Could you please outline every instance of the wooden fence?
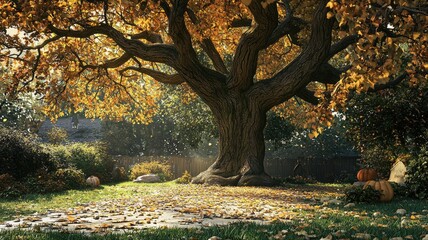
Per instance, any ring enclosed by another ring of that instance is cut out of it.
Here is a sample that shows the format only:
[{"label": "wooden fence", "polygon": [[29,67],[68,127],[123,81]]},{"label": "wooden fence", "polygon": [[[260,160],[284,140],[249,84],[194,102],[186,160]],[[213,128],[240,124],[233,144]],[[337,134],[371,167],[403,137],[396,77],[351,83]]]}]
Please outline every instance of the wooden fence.
[{"label": "wooden fence", "polygon": [[[357,169],[357,157],[353,156],[341,156],[343,157],[321,158],[314,158],[286,159],[280,158],[266,159],[265,164],[265,169],[268,174],[274,177],[283,178],[298,175],[307,177],[311,177],[321,182],[333,182],[355,176]],[[128,169],[137,163],[151,161],[157,161],[168,162],[171,166],[174,178],[180,177],[186,169],[192,176],[195,176],[209,167],[213,163],[214,159],[212,158],[192,157],[172,156],[144,156],[138,157],[119,156],[115,157],[118,166],[122,166]]]}]

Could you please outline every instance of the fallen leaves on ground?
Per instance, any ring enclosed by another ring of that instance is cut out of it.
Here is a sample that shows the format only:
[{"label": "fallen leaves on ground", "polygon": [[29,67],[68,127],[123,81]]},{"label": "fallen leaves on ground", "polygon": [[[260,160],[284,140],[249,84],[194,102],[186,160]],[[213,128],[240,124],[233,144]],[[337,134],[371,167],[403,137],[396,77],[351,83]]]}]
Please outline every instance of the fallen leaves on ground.
[{"label": "fallen leaves on ground", "polygon": [[[348,229],[340,229],[340,223],[334,221],[334,216],[340,216],[354,219],[358,222],[366,222],[371,226],[381,230],[390,227],[381,221],[386,217],[384,213],[379,212],[369,213],[363,210],[358,210],[354,204],[346,204],[339,200],[341,193],[333,189],[315,190],[310,187],[302,186],[295,188],[230,187],[195,185],[174,185],[158,188],[148,185],[137,185],[128,189],[134,193],[130,197],[113,199],[107,201],[83,203],[74,208],[50,210],[47,214],[36,214],[24,217],[7,223],[6,227],[14,227],[49,229],[64,229],[68,231],[94,232],[99,233],[138,229],[150,227],[181,227],[204,226],[228,224],[233,221],[252,221],[258,223],[266,223],[277,222],[292,223],[296,227],[269,234],[271,239],[283,239],[291,234],[301,239],[340,239],[347,234],[356,239],[371,239],[372,235],[360,231],[359,226],[353,226]],[[393,218],[404,227],[423,223],[427,218],[426,213],[411,212],[407,215],[402,215],[391,213]],[[319,236],[308,230],[313,221],[324,221],[331,233]]]}]

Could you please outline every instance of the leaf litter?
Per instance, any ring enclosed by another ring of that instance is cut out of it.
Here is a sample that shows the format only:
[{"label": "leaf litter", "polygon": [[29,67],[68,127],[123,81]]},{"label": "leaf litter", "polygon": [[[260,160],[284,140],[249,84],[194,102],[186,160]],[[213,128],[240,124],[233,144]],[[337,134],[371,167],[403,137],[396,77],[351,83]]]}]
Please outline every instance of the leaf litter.
[{"label": "leaf litter", "polygon": [[[0,229],[20,229],[55,230],[69,232],[104,233],[127,231],[147,228],[182,227],[191,228],[224,225],[236,222],[252,222],[260,224],[267,224],[275,222],[292,223],[297,227],[282,230],[271,234],[271,239],[283,239],[288,235],[292,234],[300,239],[340,239],[350,231],[354,232],[352,237],[356,239],[373,239],[369,233],[360,232],[356,225],[350,229],[338,229],[332,216],[337,215],[358,219],[358,221],[372,221],[371,226],[384,229],[389,226],[377,221],[386,218],[380,212],[370,213],[354,209],[354,206],[344,208],[344,204],[338,199],[343,195],[336,190],[325,190],[321,191],[303,186],[296,188],[229,187],[194,185],[174,185],[166,187],[158,188],[147,185],[143,189],[135,188],[131,197],[112,199],[106,201],[82,203],[76,207],[64,209],[54,209],[42,214],[38,213],[28,216],[23,216],[0,224]],[[330,235],[318,236],[308,229],[314,220],[329,221]],[[420,224],[427,219],[426,214],[413,213],[407,217],[402,218],[410,223]]]}]

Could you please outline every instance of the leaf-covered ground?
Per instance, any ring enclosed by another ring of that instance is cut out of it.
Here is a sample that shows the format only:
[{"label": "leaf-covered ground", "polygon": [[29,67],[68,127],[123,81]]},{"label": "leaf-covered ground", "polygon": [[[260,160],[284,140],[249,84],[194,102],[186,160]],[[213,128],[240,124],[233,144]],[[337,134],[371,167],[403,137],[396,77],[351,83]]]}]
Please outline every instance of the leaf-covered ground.
[{"label": "leaf-covered ground", "polygon": [[[266,230],[266,237],[274,239],[294,238],[335,239],[358,238],[365,239],[399,237],[410,239],[421,239],[428,231],[428,201],[403,199],[384,204],[346,204],[341,201],[343,186],[312,185],[308,186],[300,185],[278,188],[236,187],[225,187],[194,185],[158,184],[154,185],[126,183],[115,186],[106,186],[102,189],[81,192],[80,196],[74,192],[70,202],[64,201],[62,206],[48,205],[59,201],[55,198],[67,198],[67,193],[54,195],[50,198],[33,198],[32,200],[0,201],[0,210],[9,213],[23,211],[25,215],[9,216],[6,221],[0,224],[0,229],[14,229],[18,227],[25,229],[42,230],[79,231],[105,233],[163,227],[205,227],[228,224],[239,221],[251,221],[266,226],[282,224],[284,229]],[[34,209],[39,209],[40,213],[27,214],[32,211],[25,207],[32,204]],[[93,200],[84,196],[93,194],[99,192],[93,196]],[[403,209],[407,212],[396,213],[397,209]],[[38,205],[45,205],[46,209],[38,208]]]}]

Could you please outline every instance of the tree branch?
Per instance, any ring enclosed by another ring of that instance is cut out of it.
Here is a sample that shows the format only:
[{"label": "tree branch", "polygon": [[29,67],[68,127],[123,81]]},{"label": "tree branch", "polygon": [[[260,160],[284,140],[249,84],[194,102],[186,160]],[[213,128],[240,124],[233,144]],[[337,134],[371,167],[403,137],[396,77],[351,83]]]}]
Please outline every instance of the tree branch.
[{"label": "tree branch", "polygon": [[247,92],[250,96],[260,103],[263,109],[267,110],[291,98],[304,88],[312,79],[314,72],[326,61],[330,51],[331,43],[331,36],[334,20],[326,17],[328,10],[325,6],[328,0],[321,0],[314,17],[312,20],[312,30],[308,45],[297,58],[274,76],[269,79],[255,83],[253,87]]},{"label": "tree branch", "polygon": [[127,67],[119,71],[122,75],[125,72],[130,70],[140,72],[140,73],[148,75],[153,78],[153,79],[162,83],[169,84],[180,84],[184,82],[184,79],[178,74],[169,75],[161,72],[146,68],[134,67],[130,66],[132,67]]},{"label": "tree branch", "polygon": [[[311,78],[314,79],[311,81],[315,81],[326,84],[336,84],[340,79],[341,74],[345,71],[338,69],[334,67],[328,63],[324,63],[314,72]],[[347,68],[345,68],[346,72]]]},{"label": "tree branch", "polygon": [[301,89],[296,95],[298,97],[309,103],[313,104],[314,105],[318,105],[320,101],[314,94],[316,93],[312,91],[311,91],[306,88]]},{"label": "tree branch", "polygon": [[339,41],[337,42],[332,45],[329,52],[328,59],[332,58],[335,55],[345,49],[350,45],[354,44],[355,43],[359,40],[360,36],[357,34],[353,34],[355,35],[350,35],[343,38]]},{"label": "tree branch", "polygon": [[165,44],[146,44],[138,40],[131,39],[127,39],[123,34],[112,27],[108,25],[103,25],[88,27],[80,31],[59,29],[50,24],[48,27],[52,32],[62,37],[85,38],[98,34],[106,35],[116,42],[116,44],[129,54],[137,57],[147,61],[163,63],[173,67],[176,65],[177,57],[177,52],[174,46]]},{"label": "tree branch", "polygon": [[[228,74],[229,73],[227,69],[221,56],[215,47],[214,43],[212,42],[211,38],[204,38],[200,44],[201,44],[202,49],[206,52],[208,56],[211,60],[215,69],[220,72],[224,74]],[[187,12],[189,17],[191,21],[194,25],[198,25],[199,21],[195,13],[189,8],[187,8]]]},{"label": "tree branch", "polygon": [[130,34],[131,39],[144,39],[152,43],[163,43],[163,41],[161,35],[158,34],[150,31],[148,31],[147,30],[140,33],[131,35]]},{"label": "tree branch", "polygon": [[407,73],[403,73],[394,79],[386,83],[382,84],[376,84],[373,89],[368,89],[367,93],[368,92],[376,92],[381,90],[388,89],[394,87],[400,83],[408,77],[408,75]]},{"label": "tree branch", "polygon": [[236,18],[232,20],[230,27],[234,28],[245,27],[251,27],[252,20],[247,18]]},{"label": "tree branch", "polygon": [[174,0],[172,9],[170,14],[169,21],[169,34],[177,47],[180,54],[179,55],[182,63],[189,62],[190,65],[193,62],[198,62],[196,53],[194,49],[193,49],[191,37],[189,33],[185,24],[184,14],[187,10],[187,6],[188,0]]},{"label": "tree branch", "polygon": [[253,83],[253,78],[256,72],[258,55],[259,51],[265,48],[272,33],[278,24],[278,15],[276,3],[269,3],[269,1],[251,0],[253,1],[248,1],[248,7],[252,14],[256,23],[256,27],[250,32],[243,35],[240,40],[236,49],[232,65],[230,78],[228,80],[228,88],[240,90],[248,89]]},{"label": "tree branch", "polygon": [[205,51],[212,61],[214,68],[218,71],[224,74],[228,74],[229,72],[227,69],[225,64],[221,56],[215,47],[214,44],[210,38],[206,38],[202,40],[201,46],[204,51]]},{"label": "tree branch", "polygon": [[130,54],[126,53],[124,53],[121,57],[109,60],[108,59],[105,63],[98,65],[84,65],[82,61],[76,52],[74,52],[75,55],[78,59],[80,66],[81,64],[82,70],[84,70],[89,68],[91,69],[102,68],[106,69],[111,68],[116,68],[124,64],[129,60],[130,60],[132,56]]}]

